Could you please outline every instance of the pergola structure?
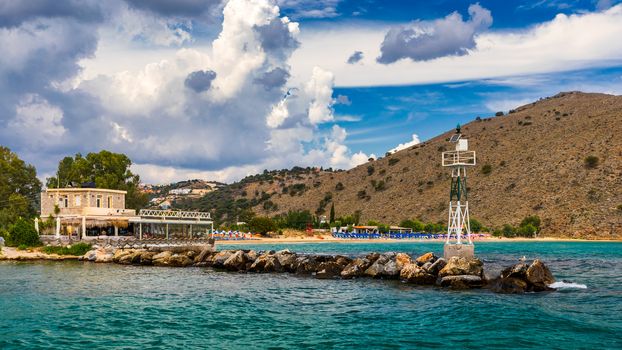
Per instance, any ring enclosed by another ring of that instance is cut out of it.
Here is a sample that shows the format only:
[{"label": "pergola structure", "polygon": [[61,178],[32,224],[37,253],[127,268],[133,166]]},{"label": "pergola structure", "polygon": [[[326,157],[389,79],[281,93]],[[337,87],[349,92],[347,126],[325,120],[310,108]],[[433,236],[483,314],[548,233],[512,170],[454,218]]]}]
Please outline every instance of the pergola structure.
[{"label": "pergola structure", "polygon": [[148,225],[153,228],[163,229],[165,234],[166,239],[169,239],[169,225],[183,225],[182,227],[188,226],[189,228],[187,232],[189,238],[193,238],[193,226],[204,226],[206,235],[213,232],[213,223],[209,212],[176,211],[168,210],[142,209],[139,212],[139,217],[132,218],[128,221],[136,226],[138,223],[138,238],[142,240],[143,238],[143,224]]}]

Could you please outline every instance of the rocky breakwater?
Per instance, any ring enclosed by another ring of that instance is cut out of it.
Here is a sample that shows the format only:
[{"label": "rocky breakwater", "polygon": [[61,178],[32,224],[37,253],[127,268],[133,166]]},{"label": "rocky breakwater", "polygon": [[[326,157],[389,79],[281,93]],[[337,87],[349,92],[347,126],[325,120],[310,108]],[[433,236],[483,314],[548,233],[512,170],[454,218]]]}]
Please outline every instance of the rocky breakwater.
[{"label": "rocky breakwater", "polygon": [[494,292],[505,293],[537,292],[553,290],[547,286],[555,281],[552,274],[540,260],[536,260],[531,264],[520,263],[504,269],[500,276],[489,280],[485,276],[483,263],[477,258],[453,257],[447,261],[430,252],[413,259],[409,254],[392,252],[380,253],[371,253],[364,256],[354,258],[340,255],[321,255],[297,254],[288,250],[276,251],[232,250],[214,251],[211,246],[187,248],[182,250],[155,251],[143,249],[115,249],[111,247],[100,247],[85,254],[83,260],[97,262],[109,262],[128,265],[146,265],[176,267],[207,267],[241,273],[290,273],[310,276],[322,279],[338,279],[371,278],[391,280],[399,280],[405,283],[434,286],[453,289],[488,288]]}]

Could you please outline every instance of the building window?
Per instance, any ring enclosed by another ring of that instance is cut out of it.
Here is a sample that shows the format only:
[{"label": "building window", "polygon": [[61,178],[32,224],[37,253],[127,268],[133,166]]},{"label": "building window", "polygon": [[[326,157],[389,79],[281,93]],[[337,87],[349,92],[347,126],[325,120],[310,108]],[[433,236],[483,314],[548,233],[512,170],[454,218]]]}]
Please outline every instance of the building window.
[{"label": "building window", "polygon": [[63,208],[67,208],[68,206],[68,196],[66,195],[64,195],[59,197],[59,204],[58,202],[59,207]]},{"label": "building window", "polygon": [[81,195],[75,195],[74,198],[74,206],[79,207],[81,206]]},{"label": "building window", "polygon": [[113,200],[112,196],[108,196],[107,198],[107,202],[108,208],[112,208],[113,207],[112,202],[113,204]]},{"label": "building window", "polygon": [[102,197],[101,195],[97,195],[96,200],[96,207],[98,208],[102,207]]}]

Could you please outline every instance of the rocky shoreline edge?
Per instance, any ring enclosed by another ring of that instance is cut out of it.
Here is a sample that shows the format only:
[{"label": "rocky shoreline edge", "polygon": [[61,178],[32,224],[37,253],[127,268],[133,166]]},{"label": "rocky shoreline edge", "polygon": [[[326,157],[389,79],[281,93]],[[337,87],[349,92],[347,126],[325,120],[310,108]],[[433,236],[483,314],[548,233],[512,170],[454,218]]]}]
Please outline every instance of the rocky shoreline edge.
[{"label": "rocky shoreline edge", "polygon": [[290,273],[300,275],[306,275],[321,279],[337,279],[370,278],[396,280],[411,284],[433,286],[458,290],[480,288],[485,288],[497,293],[517,293],[555,291],[548,286],[555,282],[555,278],[543,262],[537,259],[530,263],[521,262],[503,269],[500,275],[491,279],[486,279],[483,262],[476,258],[453,257],[448,260],[438,257],[430,252],[414,258],[404,253],[389,252],[381,253],[372,253],[356,258],[340,255],[297,254],[288,250],[275,251],[231,250],[214,251],[211,246],[197,247],[180,250],[117,249],[101,247],[88,252],[78,260],[100,263],[115,263],[125,265],[161,266],[172,267],[207,267],[241,273]]}]

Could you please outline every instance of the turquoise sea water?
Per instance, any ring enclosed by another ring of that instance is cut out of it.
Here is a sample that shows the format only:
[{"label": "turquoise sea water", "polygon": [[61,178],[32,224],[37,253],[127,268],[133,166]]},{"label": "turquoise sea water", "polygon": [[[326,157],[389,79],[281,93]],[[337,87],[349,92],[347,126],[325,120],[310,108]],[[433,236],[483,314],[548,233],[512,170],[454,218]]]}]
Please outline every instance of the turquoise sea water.
[{"label": "turquoise sea water", "polygon": [[[407,285],[396,281],[360,280],[321,280],[287,274],[247,274],[220,272],[202,268],[162,268],[83,263],[0,263],[0,349],[95,349],[165,349],[175,348],[252,349],[261,348],[284,349],[301,348],[324,349],[426,348],[567,349],[622,349],[622,243],[545,242],[511,243],[491,242],[477,244],[476,253],[483,259],[490,274],[522,257],[543,259],[558,279],[583,285],[587,288],[565,288],[553,293],[517,295],[497,295],[484,290],[452,291]],[[375,251],[401,251],[416,255],[429,251],[442,252],[442,243],[400,243],[381,244],[337,243],[246,246],[259,249],[288,249],[299,252],[357,255]]]}]

